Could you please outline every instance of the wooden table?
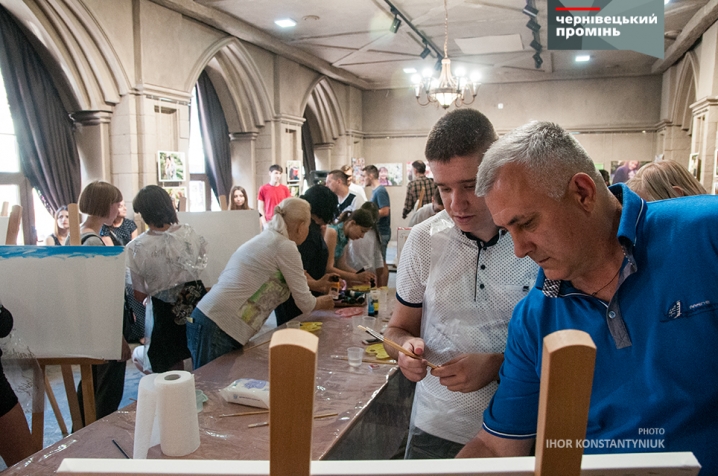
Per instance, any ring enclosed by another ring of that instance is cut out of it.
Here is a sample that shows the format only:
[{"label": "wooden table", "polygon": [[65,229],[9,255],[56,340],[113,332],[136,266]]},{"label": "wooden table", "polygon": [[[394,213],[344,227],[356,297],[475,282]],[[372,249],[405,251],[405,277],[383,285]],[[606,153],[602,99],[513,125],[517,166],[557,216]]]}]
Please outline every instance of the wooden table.
[{"label": "wooden table", "polygon": [[[350,367],[345,360],[332,359],[333,355],[345,356],[347,347],[361,345],[362,337],[354,334],[350,319],[337,316],[333,311],[318,311],[297,320],[323,322],[323,328],[316,333],[319,339],[315,402],[315,413],[336,412],[338,416],[314,421],[312,459],[389,459],[396,453],[408,428],[414,386],[405,379],[396,366],[383,364],[371,365],[365,363],[359,368]],[[268,342],[272,336],[270,332],[261,336],[243,349],[224,356],[195,371],[196,384],[209,398],[199,416],[201,446],[187,459],[220,459],[265,460],[269,457],[269,427],[247,428],[249,424],[267,421],[267,415],[219,418],[221,414],[250,411],[254,408],[224,402],[217,391],[239,378],[268,379]],[[76,432],[26,459],[6,471],[6,475],[53,474],[64,457],[85,458],[121,458],[121,454],[112,442],[113,438],[128,454],[132,453],[134,431],[135,403]],[[165,458],[158,446],[150,448],[148,458]]]}]

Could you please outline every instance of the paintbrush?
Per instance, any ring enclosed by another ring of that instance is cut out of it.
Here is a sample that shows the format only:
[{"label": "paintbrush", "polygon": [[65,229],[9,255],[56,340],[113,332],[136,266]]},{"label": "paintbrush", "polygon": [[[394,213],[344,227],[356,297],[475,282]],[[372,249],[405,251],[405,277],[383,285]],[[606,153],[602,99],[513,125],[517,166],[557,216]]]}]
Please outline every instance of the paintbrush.
[{"label": "paintbrush", "polygon": [[[422,360],[424,358],[417,355],[407,350],[398,344],[386,338],[379,333],[369,328],[360,325],[357,327],[369,333],[373,337],[380,340],[385,344],[414,359]],[[426,360],[427,365],[433,369],[440,367],[427,361]]]}]

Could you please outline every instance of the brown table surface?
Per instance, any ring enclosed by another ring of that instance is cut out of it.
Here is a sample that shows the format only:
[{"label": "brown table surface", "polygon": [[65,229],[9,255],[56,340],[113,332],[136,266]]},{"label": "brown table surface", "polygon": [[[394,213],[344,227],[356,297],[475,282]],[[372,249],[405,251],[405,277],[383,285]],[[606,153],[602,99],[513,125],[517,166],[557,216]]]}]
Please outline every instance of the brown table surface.
[{"label": "brown table surface", "polygon": [[[312,458],[317,459],[332,458],[332,449],[337,459],[356,454],[363,459],[383,456],[369,450],[355,452],[351,449],[337,449],[337,443],[343,440],[367,444],[367,438],[385,439],[391,432],[383,431],[391,425],[393,441],[408,427],[407,400],[410,406],[410,396],[396,397],[399,392],[385,391],[390,380],[404,379],[396,366],[383,364],[372,365],[364,363],[358,368],[350,367],[346,360],[332,359],[333,355],[346,356],[346,347],[362,345],[362,338],[353,332],[351,318],[342,318],[330,311],[316,311],[308,316],[296,318],[301,321],[321,321],[324,327],[315,333],[319,338],[319,346],[316,382],[315,413],[335,412],[339,415],[314,421]],[[269,433],[268,427],[248,428],[249,424],[267,421],[268,415],[258,415],[218,418],[222,414],[256,410],[256,408],[226,403],[217,392],[239,378],[268,379],[268,343],[274,330],[262,335],[241,350],[226,355],[195,371],[196,388],[201,389],[209,398],[199,416],[201,445],[198,450],[184,458],[197,459],[226,459],[267,460],[269,455],[268,441]],[[113,438],[131,456],[133,448],[135,404],[131,404],[46,448],[7,470],[6,475],[23,474],[53,474],[64,458],[122,458],[121,454],[112,442]],[[352,430],[363,426],[359,423],[368,414],[371,403],[380,411],[368,420],[375,420],[352,437],[346,438]],[[149,449],[148,458],[165,458],[158,445]],[[404,405],[403,411],[396,411],[394,405]],[[376,447],[386,446],[383,442],[377,441]],[[385,393],[384,404],[380,396]]]}]

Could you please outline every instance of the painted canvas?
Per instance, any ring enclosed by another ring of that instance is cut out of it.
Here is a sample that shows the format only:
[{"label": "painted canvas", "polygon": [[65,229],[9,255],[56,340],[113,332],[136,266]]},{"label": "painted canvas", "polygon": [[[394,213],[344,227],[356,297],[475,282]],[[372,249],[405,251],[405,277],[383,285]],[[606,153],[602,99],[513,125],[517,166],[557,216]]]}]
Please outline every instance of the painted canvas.
[{"label": "painted canvas", "polygon": [[389,186],[399,186],[403,185],[403,168],[401,163],[377,163],[375,165],[379,172],[379,179],[380,185]]},{"label": "painted canvas", "polygon": [[353,179],[354,183],[359,185],[364,186],[363,170],[365,166],[365,160],[362,156],[362,158],[351,158],[351,164],[353,171]]},{"label": "painted canvas", "polygon": [[295,183],[301,181],[301,161],[287,161],[287,183]]}]

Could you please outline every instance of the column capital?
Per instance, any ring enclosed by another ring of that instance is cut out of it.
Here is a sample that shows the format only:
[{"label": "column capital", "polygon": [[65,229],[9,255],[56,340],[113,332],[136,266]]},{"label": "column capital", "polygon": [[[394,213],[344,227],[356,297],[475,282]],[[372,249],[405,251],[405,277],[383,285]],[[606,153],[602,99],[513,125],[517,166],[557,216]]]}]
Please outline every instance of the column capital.
[{"label": "column capital", "polygon": [[260,133],[257,132],[238,132],[234,133],[230,133],[229,138],[231,142],[236,142],[255,141]]},{"label": "column capital", "polygon": [[111,120],[112,116],[112,112],[108,111],[76,111],[70,115],[74,122],[82,125],[87,126],[103,124],[109,124]]}]

